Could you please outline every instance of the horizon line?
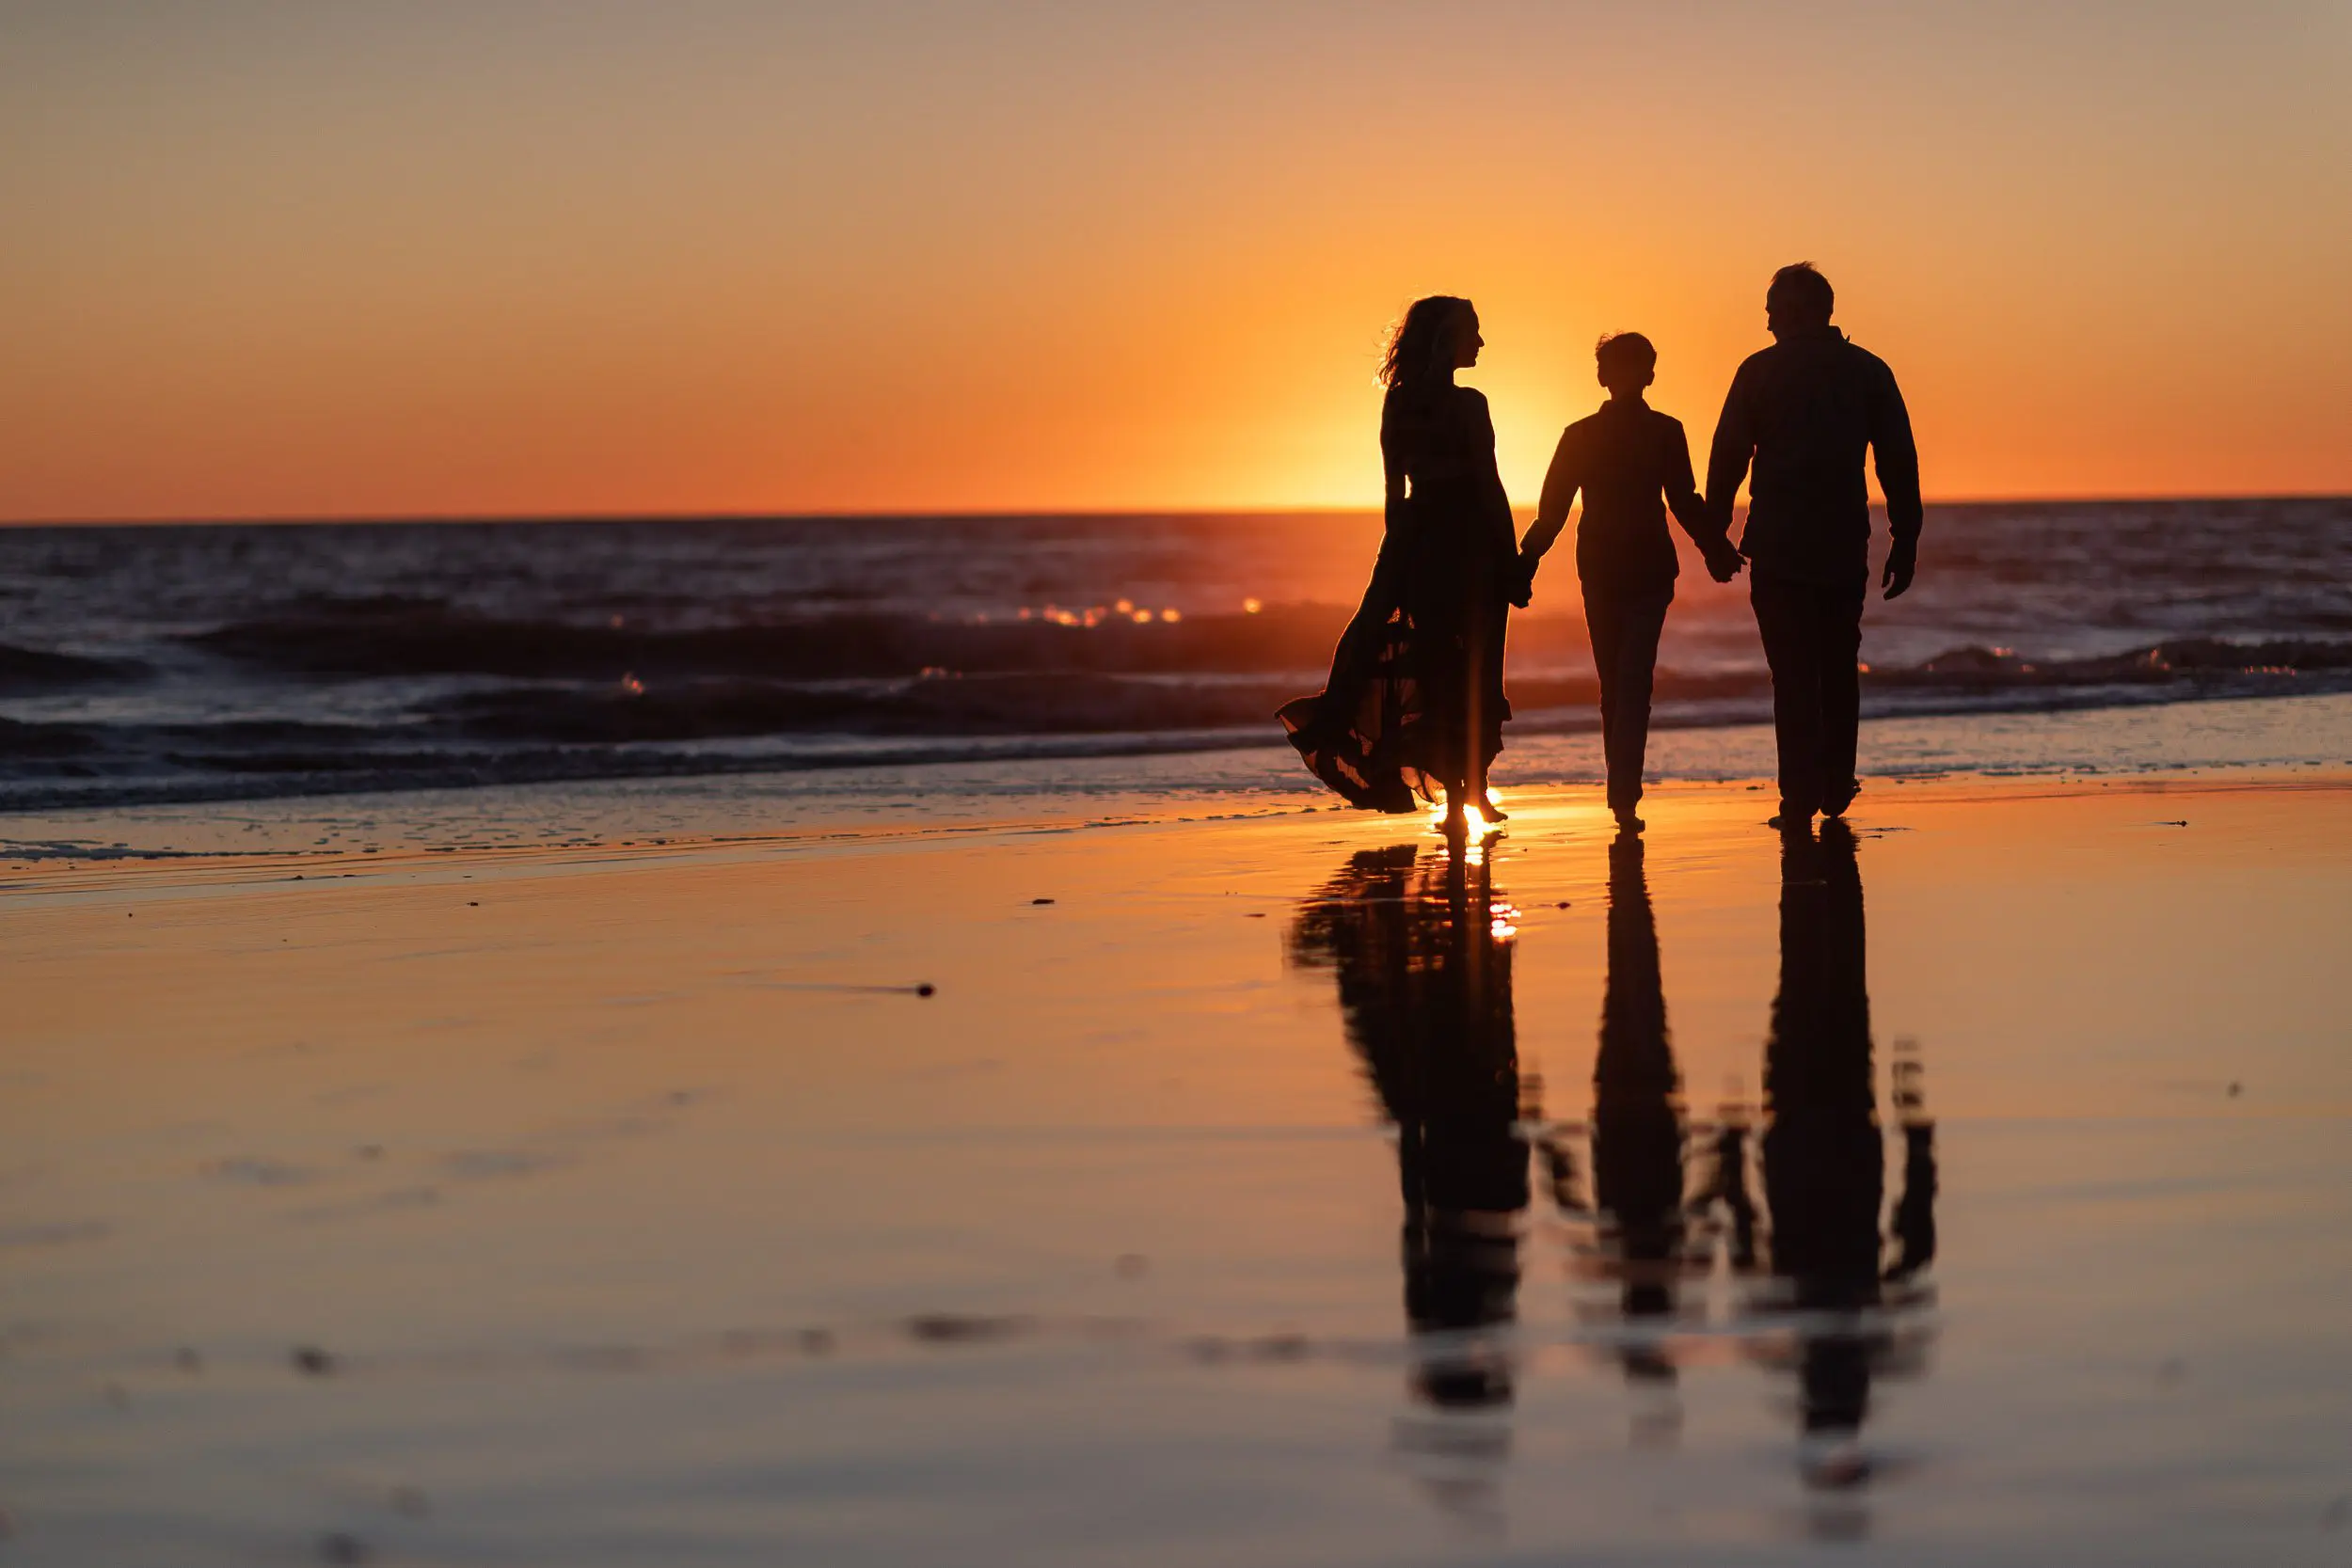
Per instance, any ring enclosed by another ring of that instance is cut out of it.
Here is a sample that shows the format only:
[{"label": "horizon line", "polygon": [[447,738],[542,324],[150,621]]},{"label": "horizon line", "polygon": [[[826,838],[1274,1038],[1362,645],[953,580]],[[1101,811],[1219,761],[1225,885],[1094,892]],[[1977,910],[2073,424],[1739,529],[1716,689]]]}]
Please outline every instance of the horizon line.
[{"label": "horizon line", "polygon": [[[0,529],[184,527],[418,526],[422,525],[711,522],[895,521],[985,522],[1047,518],[1135,519],[1230,516],[1361,516],[1380,515],[1382,506],[1375,504],[1052,507],[1046,508],[762,510],[717,509],[703,511],[456,511],[420,513],[273,513],[244,515],[123,515],[80,517],[0,517]],[[2136,503],[2352,501],[2352,491],[2285,490],[2278,491],[2152,492],[2099,495],[1944,497],[1925,500],[1927,507],[2088,506]],[[1513,512],[1533,511],[1534,503],[1513,501]],[[1883,501],[1872,501],[1872,512],[1883,511]],[[1744,499],[1734,510],[1746,511]]]}]

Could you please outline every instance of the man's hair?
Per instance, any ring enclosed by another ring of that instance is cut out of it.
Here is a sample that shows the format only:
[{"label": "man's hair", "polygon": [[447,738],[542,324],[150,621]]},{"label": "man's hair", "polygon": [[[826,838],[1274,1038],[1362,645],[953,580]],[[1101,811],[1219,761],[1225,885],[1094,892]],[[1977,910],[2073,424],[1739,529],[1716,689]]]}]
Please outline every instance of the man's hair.
[{"label": "man's hair", "polygon": [[1776,270],[1768,291],[1768,301],[1783,300],[1791,308],[1827,323],[1834,311],[1834,292],[1828,280],[1810,261],[1801,261]]},{"label": "man's hair", "polygon": [[1625,372],[1638,375],[1654,371],[1657,359],[1657,351],[1649,340],[1638,331],[1603,334],[1596,345],[1596,357],[1600,378],[1604,384],[1613,385]]}]

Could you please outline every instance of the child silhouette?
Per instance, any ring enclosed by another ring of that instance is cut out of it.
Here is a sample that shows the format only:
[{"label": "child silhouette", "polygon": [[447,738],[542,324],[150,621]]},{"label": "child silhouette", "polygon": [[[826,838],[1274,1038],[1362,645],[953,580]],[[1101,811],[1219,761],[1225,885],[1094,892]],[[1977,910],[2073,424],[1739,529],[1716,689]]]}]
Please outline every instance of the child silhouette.
[{"label": "child silhouette", "polygon": [[1602,337],[1596,347],[1597,378],[1611,396],[1598,411],[1565,430],[1545,480],[1537,517],[1521,544],[1521,571],[1527,586],[1565,524],[1571,502],[1581,489],[1585,504],[1577,537],[1576,559],[1597,673],[1611,810],[1622,828],[1637,832],[1656,652],[1679,566],[1665,523],[1666,507],[1698,545],[1716,581],[1728,583],[1740,568],[1741,557],[1698,495],[1681,422],[1648,406],[1643,392],[1655,380],[1656,349],[1644,335],[1629,332]]}]

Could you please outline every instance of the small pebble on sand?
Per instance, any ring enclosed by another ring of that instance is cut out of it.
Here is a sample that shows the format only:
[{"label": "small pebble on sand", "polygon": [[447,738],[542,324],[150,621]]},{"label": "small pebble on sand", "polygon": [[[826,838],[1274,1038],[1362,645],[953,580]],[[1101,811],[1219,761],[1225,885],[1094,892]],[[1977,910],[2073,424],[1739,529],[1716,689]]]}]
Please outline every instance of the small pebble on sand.
[{"label": "small pebble on sand", "polygon": [[905,1326],[911,1337],[918,1341],[932,1344],[970,1344],[1008,1338],[1018,1333],[1023,1324],[1014,1318],[951,1313],[929,1313],[917,1315],[906,1320]]},{"label": "small pebble on sand", "polygon": [[355,1536],[344,1532],[332,1532],[322,1537],[318,1544],[317,1554],[322,1561],[338,1564],[360,1564],[373,1560],[374,1554],[368,1544]]},{"label": "small pebble on sand", "polygon": [[321,1348],[313,1346],[300,1346],[292,1353],[292,1363],[298,1371],[310,1376],[323,1376],[331,1374],[338,1368],[335,1357]]},{"label": "small pebble on sand", "polygon": [[1050,897],[1036,897],[1031,900],[1032,906],[1045,906],[1054,904],[1056,900]]},{"label": "small pebble on sand", "polygon": [[935,994],[935,986],[929,982],[919,983],[915,988],[915,992],[918,996],[927,998]]}]

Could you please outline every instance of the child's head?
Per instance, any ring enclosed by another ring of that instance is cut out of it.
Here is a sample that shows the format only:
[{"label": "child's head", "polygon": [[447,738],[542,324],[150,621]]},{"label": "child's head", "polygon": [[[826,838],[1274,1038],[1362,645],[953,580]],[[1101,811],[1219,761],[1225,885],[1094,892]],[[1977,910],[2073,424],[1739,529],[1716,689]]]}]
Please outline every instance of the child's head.
[{"label": "child's head", "polygon": [[1624,332],[1605,335],[1598,340],[1596,349],[1598,381],[1615,396],[1634,396],[1654,382],[1657,353],[1649,339],[1638,332]]}]

